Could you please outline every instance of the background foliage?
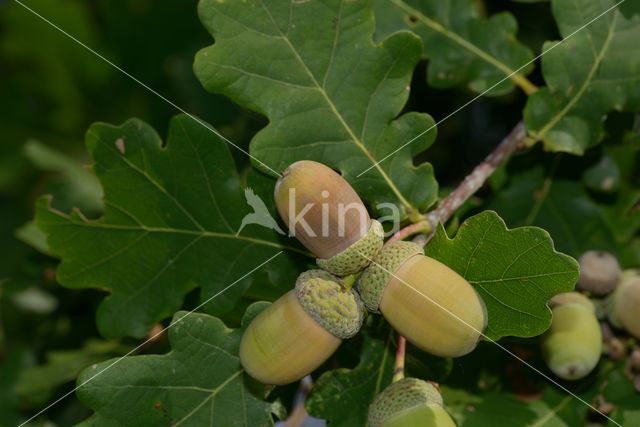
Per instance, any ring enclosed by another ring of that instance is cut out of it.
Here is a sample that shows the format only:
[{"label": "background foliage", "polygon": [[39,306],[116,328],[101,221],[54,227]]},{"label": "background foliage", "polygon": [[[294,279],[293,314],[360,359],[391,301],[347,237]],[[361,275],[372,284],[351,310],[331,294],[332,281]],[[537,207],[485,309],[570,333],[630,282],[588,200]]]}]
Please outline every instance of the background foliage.
[{"label": "background foliage", "polygon": [[[36,418],[34,425],[102,424],[136,418],[142,426],[183,419],[197,425],[216,401],[245,403],[244,409],[228,408],[262,426],[291,407],[296,386],[267,390],[238,372],[237,341],[245,318],[282,294],[312,261],[297,243],[255,226],[233,236],[245,211],[243,191],[248,186],[270,203],[273,180],[264,164],[279,169],[299,158],[314,158],[341,170],[371,206],[382,201],[400,202],[407,214],[425,210],[461,180],[524,117],[535,145],[498,170],[487,185],[437,234],[427,251],[463,273],[458,263],[472,259],[466,244],[478,243],[477,265],[463,272],[472,283],[514,276],[501,287],[486,287],[484,297],[498,289],[498,303],[490,338],[537,336],[550,322],[546,298],[571,286],[576,277],[575,264],[555,251],[576,257],[589,248],[615,252],[625,267],[640,267],[639,204],[640,95],[639,6],[631,0],[531,65],[525,63],[615,3],[611,0],[532,2],[395,0],[306,2],[291,10],[286,2],[246,2],[119,0],[31,0],[25,3],[183,108],[201,118],[263,163],[255,162],[173,108],[13,2],[0,2],[0,125],[4,133],[0,150],[0,373],[0,426],[17,425],[131,349],[150,334],[239,279],[238,286],[201,308],[201,312],[140,349],[120,365]],[[588,416],[588,409],[487,342],[472,354],[452,361],[432,357],[410,348],[406,359],[409,374],[441,381],[447,408],[462,426],[480,426],[502,420],[509,425],[580,426]],[[362,426],[368,401],[390,380],[396,339],[383,321],[371,316],[365,329],[314,375],[316,382],[307,410],[337,426]],[[620,364],[606,360],[592,376],[569,387],[590,403],[600,394],[616,405],[612,417],[625,425],[638,424],[637,397]],[[519,322],[507,293],[544,268],[564,278],[535,282],[546,291],[525,300],[529,312]],[[500,342],[543,371],[535,339],[507,338]],[[356,174],[445,117],[445,121],[362,177]],[[247,278],[242,275],[281,251],[272,264]],[[490,272],[480,268],[497,255],[506,262]],[[491,87],[491,91],[451,117],[451,112]],[[478,232],[495,227],[495,241],[485,241]],[[122,402],[134,399],[139,405],[119,414]],[[213,411],[221,426],[234,417]]]}]

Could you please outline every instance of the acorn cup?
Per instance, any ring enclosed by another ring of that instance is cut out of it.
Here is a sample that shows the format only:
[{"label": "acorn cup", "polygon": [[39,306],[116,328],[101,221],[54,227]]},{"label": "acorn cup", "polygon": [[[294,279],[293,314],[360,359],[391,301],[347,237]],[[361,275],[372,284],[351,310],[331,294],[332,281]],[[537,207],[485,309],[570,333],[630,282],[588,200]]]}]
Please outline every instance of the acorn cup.
[{"label": "acorn cup", "polygon": [[358,289],[367,309],[373,312],[380,312],[392,326],[396,330],[410,342],[424,351],[443,357],[458,357],[469,353],[476,347],[487,325],[487,314],[485,305],[482,299],[472,286],[461,276],[451,269],[437,260],[424,256],[422,246],[411,242],[398,241],[384,247],[370,265],[362,274],[358,283]]},{"label": "acorn cup", "polygon": [[624,328],[637,339],[640,339],[640,317],[639,313],[640,307],[640,271],[636,270],[628,270],[623,273],[622,278],[615,291],[608,298],[607,302],[608,316],[611,323],[618,328]]},{"label": "acorn cup", "polygon": [[616,257],[609,253],[604,251],[597,251],[594,250],[585,252],[579,259],[580,275],[578,285],[579,289],[590,292],[594,295],[602,296],[607,294],[614,290],[621,277],[621,269]]},{"label": "acorn cup", "polygon": [[405,378],[391,384],[377,396],[369,407],[368,418],[368,427],[455,427],[455,423],[443,407],[443,400],[437,388],[433,383],[413,378]]},{"label": "acorn cup", "polygon": [[383,228],[379,222],[371,219],[359,196],[345,179],[330,168],[320,163],[306,160],[294,163],[285,170],[276,185],[274,193],[277,208],[291,235],[293,235],[318,258],[317,263],[321,268],[339,276],[345,276],[359,272],[369,264],[369,259],[375,256],[383,244]]},{"label": "acorn cup", "polygon": [[317,368],[333,354],[343,340],[354,336],[359,330],[362,324],[365,312],[362,302],[354,290],[345,288],[339,279],[322,270],[311,270],[301,274],[296,281],[295,288],[281,297],[254,318],[245,331],[241,340],[239,353],[242,366],[248,374],[264,384],[281,385],[288,384],[299,380]]},{"label": "acorn cup", "polygon": [[595,308],[592,302],[582,294],[575,292],[557,294],[549,302],[553,315],[552,325],[541,338],[542,352],[547,365],[554,374],[565,380],[576,380],[586,377],[596,366],[600,359],[602,351],[602,334],[600,326],[595,314]]}]

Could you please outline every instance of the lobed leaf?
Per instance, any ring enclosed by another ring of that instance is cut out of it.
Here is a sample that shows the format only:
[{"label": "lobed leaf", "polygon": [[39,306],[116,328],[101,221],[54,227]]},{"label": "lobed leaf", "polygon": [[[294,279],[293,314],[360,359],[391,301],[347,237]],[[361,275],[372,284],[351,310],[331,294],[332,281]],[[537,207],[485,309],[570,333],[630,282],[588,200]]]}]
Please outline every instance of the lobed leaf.
[{"label": "lobed leaf", "polygon": [[558,408],[549,407],[545,401],[538,401],[528,402],[520,400],[511,394],[494,392],[484,395],[481,403],[473,406],[473,410],[469,410],[465,411],[465,418],[459,427],[491,427],[497,424],[525,426],[568,427],[572,425],[567,423],[556,413]]},{"label": "lobed leaf", "polygon": [[[374,19],[371,1],[322,0],[297,2],[281,0],[266,2],[260,0],[238,1],[201,0],[199,11],[202,22],[215,39],[215,44],[197,53],[194,66],[195,73],[208,91],[225,94],[240,104],[267,116],[269,124],[254,136],[249,152],[257,159],[255,166],[268,173],[280,172],[296,160],[309,159],[321,162],[341,171],[363,198],[371,203],[392,202],[400,205],[408,213],[426,209],[437,200],[437,187],[430,164],[413,165],[413,157],[430,146],[435,137],[434,120],[426,114],[412,112],[396,118],[408,98],[411,75],[422,51],[420,39],[409,32],[396,33],[377,45],[373,45]],[[415,138],[427,129],[431,131]],[[400,148],[415,137],[412,143]]]},{"label": "lobed leaf", "polygon": [[[110,294],[100,305],[97,315],[98,330],[106,337],[144,336],[152,325],[180,308],[186,293],[200,285],[202,302],[217,295],[205,308],[215,314],[228,311],[250,285],[257,283],[280,294],[292,286],[298,269],[293,253],[305,253],[265,227],[250,225],[237,234],[243,217],[251,211],[244,201],[239,178],[227,146],[210,131],[187,116],[179,115],[171,121],[167,145],[163,147],[159,137],[151,127],[140,120],[132,119],[120,126],[97,123],[88,130],[86,145],[94,162],[93,169],[103,186],[105,195],[105,213],[101,219],[89,220],[76,210],[69,215],[50,207],[50,200],[43,198],[38,202],[36,220],[38,227],[46,233],[51,250],[63,259],[56,276],[62,285],[72,288],[95,288],[107,290]],[[274,256],[265,266],[255,273],[246,275]]]},{"label": "lobed leaf", "polygon": [[[161,355],[142,355],[110,360],[84,370],[78,379],[78,385],[82,385],[77,392],[79,399],[96,413],[82,424],[89,426],[129,426],[134,419],[137,426],[169,425],[222,427],[233,426],[258,427],[274,425],[273,414],[281,412],[278,404],[265,400],[272,387],[259,384],[244,373],[237,356],[242,329],[229,329],[218,319],[205,314],[180,312],[174,315],[173,325],[169,330],[169,339],[172,349],[169,353]],[[255,304],[248,309],[243,324],[247,324],[266,304]]]},{"label": "lobed leaf", "polygon": [[[580,178],[585,166],[574,164],[583,160],[574,158],[554,159],[548,167],[541,165],[514,173],[509,177],[509,184],[496,194],[486,207],[496,210],[510,226],[536,225],[548,231],[556,243],[558,249],[576,258],[588,250],[604,250],[615,254],[623,265],[630,266],[637,265],[640,261],[637,243],[632,242],[640,227],[640,217],[636,210],[640,192],[629,180],[637,162],[636,156],[629,156],[624,146],[608,143],[605,148],[605,159],[610,155],[622,177],[619,187],[603,197],[586,190],[585,186],[590,186]],[[566,170],[576,170],[574,174],[567,174]]]},{"label": "lobed leaf", "polygon": [[502,12],[487,18],[481,17],[475,0],[376,0],[376,34],[381,38],[401,29],[410,29],[422,38],[424,45],[424,54],[429,60],[427,70],[427,80],[430,85],[437,88],[447,88],[465,84],[473,91],[479,93],[489,90],[486,95],[501,95],[511,91],[516,84],[528,93],[536,89],[524,76],[532,71],[534,65],[528,64],[533,58],[533,53],[516,39],[517,21],[510,13]]},{"label": "lobed leaf", "polygon": [[548,233],[538,227],[523,227],[509,230],[503,221],[495,212],[486,211],[468,219],[460,226],[454,238],[448,238],[443,227],[439,227],[434,237],[426,249],[426,254],[444,263],[460,274],[475,287],[485,301],[488,315],[488,325],[485,333],[489,339],[496,340],[505,336],[532,337],[540,334],[548,328],[551,322],[551,312],[546,303],[554,294],[572,291],[578,278],[578,265],[575,260],[554,250],[553,243]]},{"label": "lobed leaf", "polygon": [[532,137],[543,142],[546,150],[582,154],[586,148],[600,141],[603,136],[602,118],[610,111],[637,110],[640,106],[640,48],[637,42],[640,37],[640,2],[627,1],[603,15],[618,2],[611,0],[579,0],[573,1],[555,0],[550,4],[561,34],[566,40],[559,45],[555,42],[547,42],[542,50],[547,52],[542,58],[542,70],[547,87],[541,89],[529,98],[524,113],[526,125]]}]

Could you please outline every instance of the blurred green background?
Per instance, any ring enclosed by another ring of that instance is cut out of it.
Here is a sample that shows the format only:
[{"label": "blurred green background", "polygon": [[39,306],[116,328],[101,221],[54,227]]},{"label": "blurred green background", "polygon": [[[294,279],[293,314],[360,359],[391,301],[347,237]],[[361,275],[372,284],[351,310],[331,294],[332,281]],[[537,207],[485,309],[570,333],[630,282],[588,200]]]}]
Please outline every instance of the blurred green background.
[{"label": "blurred green background", "polygon": [[[76,205],[89,216],[98,216],[101,210],[101,191],[99,183],[81,167],[89,162],[83,143],[85,130],[95,121],[120,123],[131,117],[140,117],[163,134],[171,117],[178,111],[15,2],[0,0],[0,253],[0,427],[17,425],[72,388],[77,372],[90,364],[128,351],[133,344],[101,341],[94,324],[95,309],[103,293],[96,291],[77,291],[64,289],[55,283],[55,259],[46,255],[46,247],[27,223],[32,218],[34,202],[41,194],[53,194],[56,208],[67,210]],[[25,4],[184,109],[205,119],[237,143],[247,146],[253,128],[260,126],[262,119],[237,107],[224,98],[205,93],[192,73],[191,66],[195,52],[212,41],[198,21],[196,0],[129,0],[121,1],[25,0]],[[36,425],[71,425],[83,419],[90,413],[71,396],[38,419]]]}]

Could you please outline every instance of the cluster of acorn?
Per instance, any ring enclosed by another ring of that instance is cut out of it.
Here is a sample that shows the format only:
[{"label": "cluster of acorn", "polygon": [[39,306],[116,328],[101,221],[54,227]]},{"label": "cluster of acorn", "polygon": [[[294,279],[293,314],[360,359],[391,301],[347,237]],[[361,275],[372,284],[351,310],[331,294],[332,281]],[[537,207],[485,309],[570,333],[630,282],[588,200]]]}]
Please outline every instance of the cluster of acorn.
[{"label": "cluster of acorn", "polygon": [[[277,300],[257,316],[245,330],[240,346],[240,360],[247,373],[262,383],[280,385],[299,380],[317,368],[329,358],[342,342],[358,333],[367,311],[381,313],[392,326],[418,348],[441,357],[457,357],[467,354],[475,348],[487,324],[486,308],[481,298],[467,281],[444,264],[425,256],[422,247],[410,242],[397,242],[383,246],[383,229],[379,222],[371,219],[357,193],[340,175],[324,165],[310,161],[301,161],[290,165],[276,184],[275,199],[281,217],[301,243],[316,256],[319,269],[303,272],[296,281],[295,288]],[[406,378],[391,385],[376,398],[369,411],[369,424],[374,427],[381,426],[427,425],[446,427],[455,425],[442,406],[442,398],[434,384],[418,379]],[[359,275],[355,286],[348,285],[355,274]]]},{"label": "cluster of acorn", "polygon": [[[394,329],[419,349],[441,357],[459,357],[471,352],[482,337],[487,324],[487,313],[483,300],[465,279],[445,265],[424,255],[422,247],[414,243],[401,241],[383,245],[383,229],[378,221],[371,219],[355,190],[335,171],[317,162],[301,161],[290,165],[276,184],[275,199],[279,213],[293,235],[316,256],[319,269],[304,272],[297,279],[294,288],[259,314],[245,330],[240,346],[240,360],[246,372],[262,383],[280,385],[295,382],[315,370],[333,354],[344,339],[349,339],[359,332],[367,312],[381,313]],[[610,323],[640,338],[640,317],[635,312],[640,306],[640,274],[635,271],[622,272],[615,257],[603,252],[591,251],[581,256],[580,292],[557,294],[549,303],[553,313],[552,326],[541,338],[543,355],[551,371],[565,380],[576,380],[587,376],[598,363],[602,352],[602,334],[594,303],[584,294],[601,297],[610,294],[605,303]],[[369,410],[369,425],[373,427],[431,426],[446,427],[455,425],[443,407],[442,398],[435,384],[414,378],[405,378],[392,384],[376,397]]]},{"label": "cluster of acorn", "polygon": [[550,369],[558,376],[566,380],[576,380],[586,377],[597,365],[603,352],[608,352],[611,357],[618,358],[615,354],[625,352],[623,344],[613,336],[609,324],[617,329],[625,330],[636,339],[640,339],[640,317],[637,312],[640,307],[640,272],[636,270],[622,271],[618,261],[612,254],[602,251],[587,251],[580,258],[580,276],[578,287],[580,291],[556,295],[550,302],[553,313],[552,327],[542,336],[542,348],[545,359]]}]

